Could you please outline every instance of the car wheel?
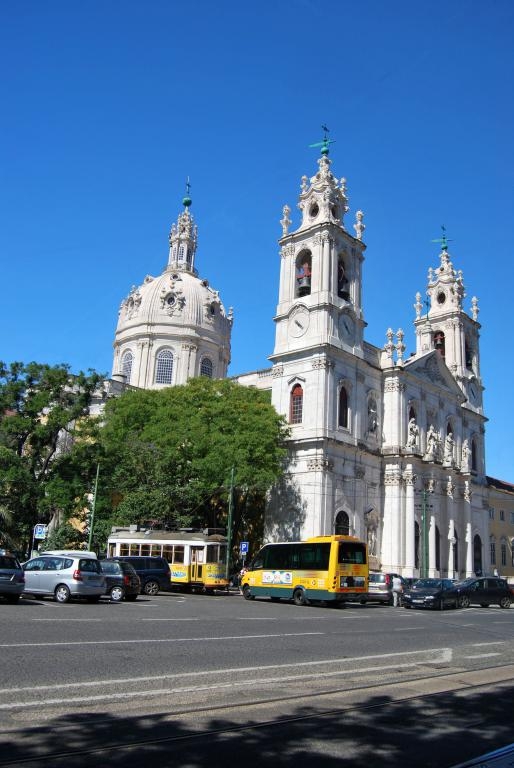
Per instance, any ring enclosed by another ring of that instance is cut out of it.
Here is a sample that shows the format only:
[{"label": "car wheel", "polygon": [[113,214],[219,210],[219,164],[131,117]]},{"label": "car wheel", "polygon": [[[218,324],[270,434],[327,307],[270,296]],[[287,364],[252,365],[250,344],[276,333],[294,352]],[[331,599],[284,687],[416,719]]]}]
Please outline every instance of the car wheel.
[{"label": "car wheel", "polygon": [[308,601],[304,590],[299,588],[294,590],[293,597],[293,603],[298,606],[304,606],[308,604]]},{"label": "car wheel", "polygon": [[56,587],[54,593],[54,597],[56,601],[60,603],[64,603],[69,602],[71,596],[69,588],[65,584],[61,584]]},{"label": "car wheel", "polygon": [[367,601],[364,599],[362,599],[359,601],[361,605],[366,605]]},{"label": "car wheel", "polygon": [[119,602],[123,600],[124,596],[124,589],[120,586],[113,586],[109,592],[110,600],[114,602]]},{"label": "car wheel", "polygon": [[136,600],[137,600],[137,594],[133,594],[131,595],[126,595],[124,600],[132,602]]},{"label": "car wheel", "polygon": [[459,603],[461,608],[468,608],[470,605],[470,598],[466,595],[462,595],[459,599]]},{"label": "car wheel", "polygon": [[143,590],[146,595],[153,596],[157,595],[159,592],[159,586],[158,582],[154,581],[149,581],[145,583]]},{"label": "car wheel", "polygon": [[252,595],[249,585],[245,584],[242,589],[242,593],[245,600],[252,600],[254,599],[254,595]]},{"label": "car wheel", "polygon": [[506,597],[501,598],[500,603],[499,603],[501,608],[506,609],[510,608],[511,602],[510,598],[506,596]]}]

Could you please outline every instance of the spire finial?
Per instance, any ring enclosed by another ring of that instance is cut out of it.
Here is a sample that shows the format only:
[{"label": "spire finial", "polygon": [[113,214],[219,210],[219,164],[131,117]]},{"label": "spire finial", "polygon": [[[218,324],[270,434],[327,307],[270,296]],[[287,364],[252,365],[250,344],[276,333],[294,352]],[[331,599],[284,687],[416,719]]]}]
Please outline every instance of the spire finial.
[{"label": "spire finial", "polygon": [[336,141],[328,138],[329,130],[327,126],[324,123],[321,127],[324,132],[324,136],[322,141],[309,145],[310,148],[314,148],[321,147],[321,154],[326,157],[329,153],[329,145]]},{"label": "spire finial", "polygon": [[190,195],[190,190],[191,186],[189,176],[187,177],[186,186],[186,195],[183,199],[183,204],[185,208],[189,208],[191,206],[192,202]]},{"label": "spire finial", "polygon": [[442,234],[441,238],[431,240],[431,242],[436,243],[440,243],[441,245],[441,250],[442,252],[446,252],[448,243],[453,241],[451,240],[446,238],[446,227],[443,225],[441,225]]}]

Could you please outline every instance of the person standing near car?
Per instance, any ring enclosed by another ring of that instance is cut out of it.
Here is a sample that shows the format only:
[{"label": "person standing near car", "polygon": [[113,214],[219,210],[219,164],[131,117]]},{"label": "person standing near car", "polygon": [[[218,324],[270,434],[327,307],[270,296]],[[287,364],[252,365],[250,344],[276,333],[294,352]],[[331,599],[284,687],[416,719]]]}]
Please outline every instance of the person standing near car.
[{"label": "person standing near car", "polygon": [[395,575],[392,580],[393,604],[394,607],[399,607],[401,604],[401,595],[403,591],[403,586],[401,578],[399,576]]}]

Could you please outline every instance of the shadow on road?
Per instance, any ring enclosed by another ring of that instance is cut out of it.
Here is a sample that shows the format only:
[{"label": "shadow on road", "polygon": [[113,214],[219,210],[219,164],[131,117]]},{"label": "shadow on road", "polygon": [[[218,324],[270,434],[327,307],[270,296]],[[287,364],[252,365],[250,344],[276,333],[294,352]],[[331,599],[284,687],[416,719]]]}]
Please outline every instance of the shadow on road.
[{"label": "shadow on road", "polygon": [[239,719],[207,716],[203,713],[183,719],[169,720],[169,713],[140,716],[83,712],[49,721],[44,727],[27,727],[3,736],[0,753],[0,765],[41,766],[82,768],[101,765],[134,768],[178,766],[188,768],[241,765],[245,768],[280,766],[295,768],[301,766],[345,768],[352,766],[375,768],[444,768],[512,742],[514,721],[514,685],[506,685],[491,691],[475,693],[448,693],[396,703],[387,697],[372,697],[359,708],[323,713],[312,708],[297,708],[286,723],[275,722],[270,708],[269,721],[265,722],[266,710],[259,706],[259,719],[245,719],[244,708]]}]

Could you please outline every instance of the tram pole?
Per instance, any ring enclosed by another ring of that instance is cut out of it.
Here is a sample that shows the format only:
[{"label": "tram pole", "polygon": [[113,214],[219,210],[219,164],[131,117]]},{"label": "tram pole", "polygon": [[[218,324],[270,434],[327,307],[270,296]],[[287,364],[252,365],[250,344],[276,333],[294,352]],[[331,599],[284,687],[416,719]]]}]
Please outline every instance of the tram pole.
[{"label": "tram pole", "polygon": [[227,584],[230,576],[230,565],[232,541],[233,513],[233,500],[234,478],[235,469],[233,466],[231,470],[228,503],[227,539],[226,575]]},{"label": "tram pole", "polygon": [[88,549],[90,552],[92,548],[93,536],[94,523],[96,504],[97,492],[99,476],[100,468],[100,462],[98,462],[97,465],[96,475],[93,494],[92,505],[90,520],[89,532],[88,545]]}]

